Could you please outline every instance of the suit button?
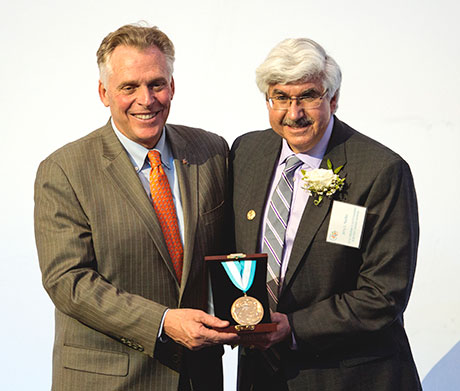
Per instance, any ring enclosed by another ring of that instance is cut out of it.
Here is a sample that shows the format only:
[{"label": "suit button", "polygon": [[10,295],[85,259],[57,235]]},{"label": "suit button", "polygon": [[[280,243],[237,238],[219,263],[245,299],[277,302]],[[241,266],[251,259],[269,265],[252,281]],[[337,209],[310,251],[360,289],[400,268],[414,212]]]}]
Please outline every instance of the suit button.
[{"label": "suit button", "polygon": [[173,362],[177,364],[178,363],[179,363],[180,358],[178,354],[176,353],[174,354],[173,354],[172,358]]},{"label": "suit button", "polygon": [[247,219],[251,221],[252,220],[255,218],[256,214],[257,213],[253,210],[249,210],[247,213]]}]

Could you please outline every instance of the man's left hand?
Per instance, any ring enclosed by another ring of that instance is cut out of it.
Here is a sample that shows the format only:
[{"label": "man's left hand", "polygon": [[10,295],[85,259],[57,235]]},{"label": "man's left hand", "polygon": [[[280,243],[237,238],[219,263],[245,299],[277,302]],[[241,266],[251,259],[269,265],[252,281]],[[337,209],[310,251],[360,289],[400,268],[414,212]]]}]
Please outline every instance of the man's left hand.
[{"label": "man's left hand", "polygon": [[286,339],[291,337],[291,328],[286,314],[276,312],[271,314],[271,321],[277,324],[277,330],[272,332],[266,333],[242,334],[240,342],[238,342],[239,345],[253,347],[261,350],[265,350],[278,343]]}]

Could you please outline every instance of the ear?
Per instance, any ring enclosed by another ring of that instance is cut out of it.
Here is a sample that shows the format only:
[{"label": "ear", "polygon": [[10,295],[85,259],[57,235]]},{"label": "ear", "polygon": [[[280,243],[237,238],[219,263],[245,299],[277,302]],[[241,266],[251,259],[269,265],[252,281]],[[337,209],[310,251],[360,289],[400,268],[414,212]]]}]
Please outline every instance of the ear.
[{"label": "ear", "polygon": [[175,84],[173,76],[171,76],[170,89],[171,87],[171,99],[172,101],[175,91]]},{"label": "ear", "polygon": [[336,111],[338,107],[338,102],[339,92],[338,90],[332,98],[331,97],[330,104],[330,110],[331,114],[335,114]]},{"label": "ear", "polygon": [[274,89],[273,85],[269,85],[267,90],[264,95],[266,103],[267,110],[270,111],[271,107],[270,108],[269,96],[272,96],[273,89]]},{"label": "ear", "polygon": [[109,100],[108,96],[107,91],[101,80],[99,80],[98,90],[100,98],[103,104],[107,107],[109,107]]}]

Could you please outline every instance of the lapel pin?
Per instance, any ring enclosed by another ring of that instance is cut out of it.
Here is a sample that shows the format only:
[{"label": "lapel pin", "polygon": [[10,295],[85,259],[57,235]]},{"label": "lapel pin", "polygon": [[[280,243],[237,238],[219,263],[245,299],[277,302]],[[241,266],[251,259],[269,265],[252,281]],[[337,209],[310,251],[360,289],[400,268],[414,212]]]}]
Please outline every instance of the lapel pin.
[{"label": "lapel pin", "polygon": [[184,165],[188,165],[189,164],[187,159],[182,159],[182,164]]},{"label": "lapel pin", "polygon": [[257,213],[253,210],[249,210],[247,213],[247,219],[249,220],[253,220],[255,218],[256,214]]}]

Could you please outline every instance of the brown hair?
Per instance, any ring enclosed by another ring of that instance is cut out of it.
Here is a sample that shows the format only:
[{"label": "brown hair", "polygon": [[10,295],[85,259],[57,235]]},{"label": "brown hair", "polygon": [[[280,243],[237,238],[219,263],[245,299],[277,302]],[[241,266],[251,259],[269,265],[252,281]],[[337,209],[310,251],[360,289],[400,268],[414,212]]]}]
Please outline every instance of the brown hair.
[{"label": "brown hair", "polygon": [[[121,27],[115,31],[108,34],[103,40],[97,52],[97,61],[101,79],[105,79],[110,71],[110,57],[117,46],[122,45],[133,47],[142,50],[154,46],[158,48],[166,57],[166,62],[171,76],[173,72],[173,65],[175,58],[175,53],[174,46],[169,37],[155,26],[151,27],[142,26],[139,24],[129,24]],[[101,80],[104,82],[107,80]]]}]

